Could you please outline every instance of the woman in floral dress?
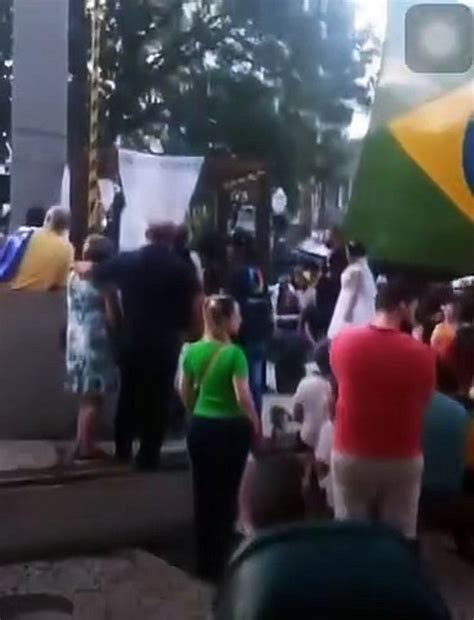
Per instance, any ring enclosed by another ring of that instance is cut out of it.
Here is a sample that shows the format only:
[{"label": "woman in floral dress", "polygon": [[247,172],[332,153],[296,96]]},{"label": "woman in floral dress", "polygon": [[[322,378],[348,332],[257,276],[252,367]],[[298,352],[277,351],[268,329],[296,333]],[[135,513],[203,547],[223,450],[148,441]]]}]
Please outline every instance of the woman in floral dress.
[{"label": "woman in floral dress", "polygon": [[[91,460],[107,456],[97,447],[97,433],[98,421],[103,409],[106,396],[116,391],[118,384],[118,372],[115,360],[113,343],[111,337],[111,328],[115,328],[118,317],[118,299],[116,291],[105,291],[98,289],[89,279],[83,279],[76,273],[72,273],[69,279],[67,299],[68,317],[66,359],[68,388],[79,397],[79,409],[77,427],[77,442],[75,456],[76,460]],[[106,238],[99,235],[91,235],[85,242],[83,254],[84,260],[98,263],[109,259],[113,252],[113,246]]]}]

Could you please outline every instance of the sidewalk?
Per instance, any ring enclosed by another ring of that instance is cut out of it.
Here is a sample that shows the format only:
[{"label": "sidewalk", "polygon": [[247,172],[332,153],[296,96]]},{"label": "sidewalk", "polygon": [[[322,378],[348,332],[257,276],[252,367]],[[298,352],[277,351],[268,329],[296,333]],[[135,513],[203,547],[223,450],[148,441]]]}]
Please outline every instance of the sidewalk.
[{"label": "sidewalk", "polygon": [[[0,486],[13,484],[14,482],[25,483],[30,480],[37,479],[43,480],[50,477],[76,477],[101,475],[112,476],[126,472],[129,468],[110,462],[72,463],[70,456],[73,451],[74,441],[34,440],[23,441],[19,440],[0,440]],[[187,467],[186,443],[184,438],[169,440],[163,445],[162,458],[164,468]],[[289,409],[291,405],[291,397],[277,394],[270,394],[265,396],[264,402],[263,421],[264,431],[267,436],[270,431],[270,410],[275,404]],[[105,442],[100,445],[108,454],[113,455],[114,447],[112,442]]]},{"label": "sidewalk", "polygon": [[[137,550],[121,552],[108,556],[73,558],[55,562],[37,562],[11,565],[0,567],[0,617],[5,618],[57,620],[69,618],[76,620],[128,620],[132,618],[143,620],[204,620],[209,615],[211,600],[211,590],[158,558]],[[18,612],[23,609],[25,614],[9,615],[13,609]]]},{"label": "sidewalk", "polygon": [[[130,467],[116,463],[112,457],[114,451],[113,442],[105,442],[100,445],[111,457],[110,461],[77,462],[72,460],[71,456],[74,448],[74,442],[56,441],[20,441],[0,440],[0,487],[13,486],[37,482],[44,483],[50,481],[65,481],[69,479],[103,477],[115,476],[130,472]],[[185,439],[168,441],[162,448],[162,460],[164,469],[182,468],[187,466],[187,457]]]}]

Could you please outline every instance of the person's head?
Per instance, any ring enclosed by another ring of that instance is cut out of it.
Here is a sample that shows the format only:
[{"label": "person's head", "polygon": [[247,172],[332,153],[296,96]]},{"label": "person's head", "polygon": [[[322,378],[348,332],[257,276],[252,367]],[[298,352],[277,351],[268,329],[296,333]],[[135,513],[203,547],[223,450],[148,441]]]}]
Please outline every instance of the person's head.
[{"label": "person's head", "polygon": [[312,287],[316,287],[321,279],[323,275],[323,268],[320,266],[311,266],[309,270],[309,285]]},{"label": "person's head", "polygon": [[450,323],[457,323],[459,319],[460,307],[460,299],[454,294],[452,294],[444,299],[441,305],[441,309],[443,316],[445,322]]},{"label": "person's head", "polygon": [[25,221],[25,226],[30,227],[41,228],[44,224],[46,216],[46,210],[42,206],[38,205],[34,205],[27,210]]},{"label": "person's head", "polygon": [[419,285],[407,278],[401,277],[395,277],[380,287],[376,301],[376,307],[378,315],[384,315],[390,318],[392,323],[396,324],[400,327],[406,327],[407,331],[411,331],[416,322],[416,313],[419,299],[421,293]]},{"label": "person's head", "polygon": [[256,464],[255,472],[248,491],[249,503],[249,516],[252,527],[255,531],[304,520],[306,515],[306,510],[303,492],[304,466],[297,456],[292,454],[282,454],[265,458]]},{"label": "person's head", "polygon": [[66,209],[62,207],[56,206],[49,209],[46,215],[44,222],[44,226],[49,230],[61,236],[68,232],[70,227],[70,212]]},{"label": "person's head", "polygon": [[83,252],[83,260],[95,263],[100,263],[110,259],[114,252],[114,247],[112,242],[104,236],[96,234],[89,235],[84,243]]},{"label": "person's head", "polygon": [[356,241],[352,241],[347,244],[347,256],[349,263],[353,263],[367,256],[367,252],[365,246],[361,243]]},{"label": "person's head", "polygon": [[293,270],[293,276],[292,280],[294,285],[297,290],[304,290],[308,287],[308,283],[302,266],[296,266]]},{"label": "person's head", "polygon": [[171,222],[163,222],[159,223],[150,223],[146,232],[146,238],[149,244],[164,245],[170,247],[174,245],[176,237],[176,226]]},{"label": "person's head", "polygon": [[205,331],[213,337],[219,340],[224,340],[236,336],[240,330],[242,319],[239,305],[231,296],[223,295],[213,295],[206,299],[204,305],[204,315]]}]

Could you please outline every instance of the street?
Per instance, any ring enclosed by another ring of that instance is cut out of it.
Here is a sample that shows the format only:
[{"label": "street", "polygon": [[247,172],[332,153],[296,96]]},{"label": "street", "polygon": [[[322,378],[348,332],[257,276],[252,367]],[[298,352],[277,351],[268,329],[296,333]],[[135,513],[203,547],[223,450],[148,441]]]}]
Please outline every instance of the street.
[{"label": "street", "polygon": [[[51,594],[64,597],[75,606],[73,618],[95,620],[110,618],[205,618],[210,606],[210,592],[190,577],[193,565],[191,496],[188,471],[180,470],[145,476],[134,475],[19,490],[8,489],[1,491],[0,514],[2,525],[0,543],[3,549],[20,540],[24,543],[24,559],[40,558],[38,562],[13,563],[0,568],[0,611],[3,598],[16,594]],[[437,533],[424,536],[422,542],[422,555],[428,571],[434,576],[458,620],[470,619],[474,614],[474,568],[459,560],[450,537]],[[46,555],[39,545],[41,537],[48,535],[51,553]]]}]

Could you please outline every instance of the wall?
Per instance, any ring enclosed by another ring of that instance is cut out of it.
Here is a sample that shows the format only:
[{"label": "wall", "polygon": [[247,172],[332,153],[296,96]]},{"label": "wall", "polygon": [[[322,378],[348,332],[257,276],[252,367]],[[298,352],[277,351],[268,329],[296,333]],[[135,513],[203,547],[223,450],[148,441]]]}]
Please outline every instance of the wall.
[{"label": "wall", "polygon": [[67,155],[67,97],[68,75],[68,20],[69,0],[14,0],[14,42],[13,46],[14,72],[12,110],[12,130],[13,152],[11,197],[12,207],[11,226],[15,227],[24,223],[25,214],[29,207],[38,202],[47,207],[58,202],[62,175]]}]

